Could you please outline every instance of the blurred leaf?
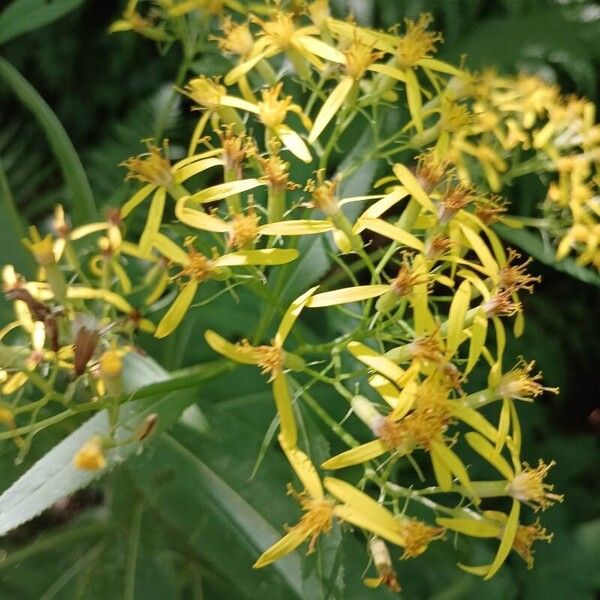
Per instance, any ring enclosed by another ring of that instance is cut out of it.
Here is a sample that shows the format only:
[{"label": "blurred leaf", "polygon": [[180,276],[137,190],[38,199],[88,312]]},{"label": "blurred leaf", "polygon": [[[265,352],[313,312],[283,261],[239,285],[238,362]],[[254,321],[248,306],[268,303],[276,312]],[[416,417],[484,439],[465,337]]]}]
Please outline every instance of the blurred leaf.
[{"label": "blurred leaf", "polygon": [[499,235],[508,242],[517,246],[544,264],[552,267],[557,270],[568,274],[582,281],[593,285],[600,286],[600,276],[591,269],[577,264],[573,258],[568,257],[560,261],[555,260],[555,252],[549,245],[545,244],[541,236],[524,229],[515,229],[499,224],[493,227]]},{"label": "blurred leaf", "polygon": [[[51,450],[7,490],[0,497],[0,536],[34,517],[58,500],[85,486],[105,472],[84,471],[74,467],[73,459],[77,451],[94,435],[107,436],[110,431],[108,412],[104,410],[90,419]],[[194,397],[189,391],[178,390],[170,393],[156,393],[144,399],[122,404],[114,439],[124,444],[106,451],[107,469],[112,468],[143,447],[143,442],[129,441],[148,415],[157,414],[157,433],[168,428],[177,420],[183,409],[193,401]],[[168,382],[169,374],[150,358],[130,353],[124,359],[124,379],[126,391],[131,391],[145,387],[152,383]],[[205,374],[207,379],[222,371],[213,366],[207,368]]]},{"label": "blurred leaf", "polygon": [[15,0],[0,13],[0,45],[20,35],[43,27],[67,14],[81,5],[84,0]]},{"label": "blurred leaf", "polygon": [[91,221],[95,215],[96,209],[91,189],[86,175],[78,155],[62,125],[54,113],[39,94],[16,69],[0,56],[0,76],[19,99],[34,115],[45,134],[56,157],[60,164],[66,184],[71,193],[71,207],[75,223],[80,224]]}]

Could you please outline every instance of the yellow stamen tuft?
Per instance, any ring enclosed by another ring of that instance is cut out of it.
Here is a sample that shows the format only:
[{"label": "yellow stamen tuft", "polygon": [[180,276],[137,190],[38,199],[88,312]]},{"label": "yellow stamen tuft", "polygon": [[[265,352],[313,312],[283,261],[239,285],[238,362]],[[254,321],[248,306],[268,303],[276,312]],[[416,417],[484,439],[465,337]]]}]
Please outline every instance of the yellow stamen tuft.
[{"label": "yellow stamen tuft", "polygon": [[[256,347],[250,347],[249,351],[253,353],[256,360],[256,364],[260,367],[263,374],[270,374],[269,382],[273,380],[277,372],[281,371],[285,362],[285,352],[282,348],[275,345],[264,345]],[[247,341],[243,341],[241,345],[249,345]]]},{"label": "yellow stamen tuft", "polygon": [[274,128],[282,124],[292,104],[292,96],[286,96],[282,99],[278,99],[284,83],[280,82],[273,87],[262,91],[262,101],[258,102],[259,113],[259,117],[262,123],[268,128]]},{"label": "yellow stamen tuft", "polygon": [[217,38],[219,47],[226,52],[246,58],[251,52],[254,45],[254,40],[247,22],[237,23],[227,15],[222,25],[222,29],[225,35],[221,38]]},{"label": "yellow stamen tuft", "polygon": [[288,13],[284,12],[277,12],[271,21],[264,21],[254,16],[253,21],[259,25],[262,29],[261,35],[267,37],[271,42],[274,45],[282,51],[286,51],[290,46],[296,30],[292,16]]},{"label": "yellow stamen tuft", "polygon": [[454,216],[457,212],[465,207],[474,200],[474,187],[460,183],[454,186],[447,186],[441,198],[438,208],[438,218],[442,224],[447,224]]},{"label": "yellow stamen tuft", "polygon": [[337,184],[334,182],[326,180],[318,183],[313,180],[309,180],[304,190],[311,193],[311,199],[313,206],[328,216],[332,216],[336,214],[340,211],[336,194]]},{"label": "yellow stamen tuft", "polygon": [[288,493],[296,498],[300,504],[304,513],[299,523],[292,527],[287,527],[288,531],[299,531],[305,539],[310,538],[308,553],[312,553],[315,549],[316,543],[319,536],[323,533],[329,533],[332,527],[333,511],[333,503],[325,499],[316,499],[311,497],[306,491],[297,493],[290,484],[288,487]]},{"label": "yellow stamen tuft", "polygon": [[507,200],[498,196],[494,196],[484,201],[478,201],[475,211],[475,214],[484,224],[489,225],[496,222],[507,212],[509,203]]},{"label": "yellow stamen tuft", "polygon": [[227,92],[226,88],[219,84],[218,78],[210,78],[203,76],[192,79],[186,86],[183,91],[186,95],[201,107],[211,110],[216,110],[220,105],[221,99]]},{"label": "yellow stamen tuft", "polygon": [[200,282],[204,281],[210,277],[214,270],[214,266],[213,262],[200,252],[193,246],[194,238],[187,238],[184,243],[189,260],[189,264],[182,268],[180,272],[174,277],[179,278],[186,276],[193,280]]},{"label": "yellow stamen tuft", "polygon": [[252,245],[258,236],[258,229],[259,217],[253,209],[250,209],[247,214],[236,214],[232,216],[231,229],[228,245],[237,249],[241,249]]},{"label": "yellow stamen tuft", "polygon": [[348,76],[355,80],[361,79],[369,66],[384,56],[383,52],[373,51],[372,47],[355,40],[348,49],[344,50],[344,54],[346,58],[345,72]]},{"label": "yellow stamen tuft", "polygon": [[406,30],[405,34],[398,39],[396,50],[396,59],[397,63],[400,68],[407,69],[415,67],[419,61],[425,58],[429,58],[436,50],[435,43],[443,39],[442,33],[426,31],[433,19],[432,14],[422,14],[416,22],[409,19],[405,19]]},{"label": "yellow stamen tuft", "polygon": [[405,538],[404,548],[404,552],[401,558],[404,559],[416,557],[425,552],[432,541],[442,539],[445,534],[445,528],[430,526],[423,522],[416,519],[403,517],[400,523],[400,535]]},{"label": "yellow stamen tuft", "polygon": [[562,502],[564,496],[552,493],[554,486],[543,482],[550,468],[555,465],[555,461],[551,461],[547,466],[540,458],[537,468],[532,468],[526,463],[524,463],[524,470],[517,474],[507,485],[506,490],[512,497],[520,501],[533,504],[536,511],[545,509],[551,506],[556,502]]},{"label": "yellow stamen tuft", "polygon": [[444,180],[451,174],[451,166],[449,162],[445,160],[440,160],[434,148],[417,156],[416,179],[426,193],[430,193]]},{"label": "yellow stamen tuft", "polygon": [[553,534],[548,534],[545,528],[543,528],[538,520],[531,525],[524,526],[519,524],[513,543],[512,547],[526,563],[529,570],[533,567],[534,559],[532,546],[534,542],[539,540],[548,542],[552,542]]},{"label": "yellow stamen tuft", "polygon": [[485,302],[482,305],[488,317],[511,316],[521,311],[522,307],[521,303],[512,300],[512,290],[501,290]]},{"label": "yellow stamen tuft", "polygon": [[102,439],[98,436],[94,436],[83,445],[76,454],[74,458],[74,466],[79,469],[93,471],[102,469],[106,467],[106,460],[102,451]]},{"label": "yellow stamen tuft", "polygon": [[538,373],[532,376],[531,373],[535,365],[535,360],[527,363],[521,358],[517,365],[507,373],[502,376],[498,385],[498,393],[503,397],[525,400],[537,397],[546,391],[556,394],[560,391],[556,388],[545,387],[541,385],[542,374]]},{"label": "yellow stamen tuft", "polygon": [[171,183],[173,178],[169,161],[166,157],[168,146],[166,140],[163,145],[163,150],[155,145],[152,140],[145,140],[148,149],[148,153],[127,159],[127,160],[120,164],[128,169],[128,173],[125,179],[136,179],[145,183],[149,183],[161,186],[167,186]]},{"label": "yellow stamen tuft", "polygon": [[519,265],[511,264],[514,260],[519,259],[521,255],[511,248],[508,255],[507,264],[499,271],[499,286],[503,289],[507,289],[515,292],[524,289],[531,293],[533,292],[533,284],[542,281],[540,276],[535,277],[530,275],[526,272],[526,267],[532,262],[532,258],[527,259],[525,262]]}]

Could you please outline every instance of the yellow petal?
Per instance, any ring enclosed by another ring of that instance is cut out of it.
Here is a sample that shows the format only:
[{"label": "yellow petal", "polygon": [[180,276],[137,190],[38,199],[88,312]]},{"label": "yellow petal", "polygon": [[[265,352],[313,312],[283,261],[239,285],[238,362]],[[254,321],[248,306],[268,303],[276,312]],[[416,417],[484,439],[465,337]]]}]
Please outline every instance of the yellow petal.
[{"label": "yellow petal", "polygon": [[351,77],[344,77],[334,89],[323,104],[315,120],[308,139],[309,143],[314,143],[339,110],[348,96],[355,82]]},{"label": "yellow petal", "polygon": [[298,43],[311,53],[324,59],[339,64],[345,64],[346,60],[344,54],[338,50],[316,38],[304,35],[296,36],[295,37]]},{"label": "yellow petal", "polygon": [[189,142],[188,151],[188,155],[189,157],[193,156],[195,152],[199,142],[201,138],[208,121],[212,115],[212,111],[206,110],[199,119],[193,132]]},{"label": "yellow petal", "polygon": [[482,577],[486,575],[490,569],[491,565],[474,566],[470,566],[462,564],[463,563],[458,563],[459,568],[468,573]]},{"label": "yellow petal", "polygon": [[224,81],[225,85],[229,86],[235,83],[243,76],[251,70],[261,60],[267,56],[267,51],[260,53],[237,65],[225,76]]},{"label": "yellow petal", "polygon": [[385,454],[388,450],[381,441],[378,439],[361,445],[341,453],[325,461],[321,466],[324,469],[335,470],[363,463]]},{"label": "yellow petal", "polygon": [[189,197],[188,202],[195,202],[200,203],[213,202],[233,195],[242,193],[266,184],[256,179],[245,179],[241,180],[219,184],[205,189]]},{"label": "yellow petal", "polygon": [[76,228],[71,231],[69,235],[69,240],[77,240],[87,236],[87,235],[108,229],[109,224],[105,222],[100,222],[96,223],[90,223]]},{"label": "yellow petal", "polygon": [[449,312],[446,345],[446,353],[447,357],[452,357],[455,353],[461,341],[461,337],[464,325],[465,316],[469,307],[471,295],[471,289],[469,281],[466,280],[461,283],[456,292],[452,301]]},{"label": "yellow petal", "polygon": [[120,212],[120,217],[123,219],[127,217],[131,212],[135,208],[145,200],[152,192],[157,186],[153,184],[148,184],[142,188],[137,192],[121,207]]},{"label": "yellow petal", "polygon": [[318,286],[313,287],[293,301],[288,308],[281,321],[275,336],[275,344],[281,347],[285,341],[289,333],[300,313],[318,288]]},{"label": "yellow petal", "polygon": [[473,250],[486,270],[489,276],[495,278],[498,272],[498,265],[488,248],[479,235],[467,226],[459,222],[459,226],[469,245]]},{"label": "yellow petal", "polygon": [[452,486],[452,475],[449,468],[445,463],[435,452],[431,452],[430,456],[435,477],[439,487],[443,491],[449,491]]},{"label": "yellow petal", "polygon": [[204,334],[205,339],[209,346],[216,352],[236,362],[244,364],[253,365],[257,364],[253,352],[239,345],[230,343],[221,336],[212,330],[207,330]]},{"label": "yellow petal", "polygon": [[424,244],[417,238],[409,232],[388,223],[383,220],[375,218],[365,218],[364,216],[359,219],[360,226],[375,232],[406,246],[422,252],[424,251]]},{"label": "yellow petal", "polygon": [[408,195],[407,190],[400,186],[397,186],[393,191],[385,195],[365,210],[360,218],[361,220],[370,219],[377,219],[384,213]]},{"label": "yellow petal", "polygon": [[324,482],[324,488],[331,494],[344,504],[334,506],[334,514],[344,520],[373,533],[395,544],[402,546],[405,540],[400,534],[400,525],[392,513],[370,497],[353,486],[341,480],[329,477],[325,477]]},{"label": "yellow petal", "polygon": [[295,249],[262,249],[260,250],[248,250],[231,253],[221,256],[214,261],[214,265],[220,267],[230,266],[259,265],[279,265],[288,263],[294,260],[299,256],[299,252]]},{"label": "yellow petal", "polygon": [[184,285],[166,313],[159,323],[154,334],[155,338],[164,338],[174,331],[183,319],[192,301],[197,290],[198,284],[192,281]]},{"label": "yellow petal", "polygon": [[463,486],[471,496],[476,496],[466,469],[459,457],[442,442],[432,442],[431,447],[431,453],[436,455],[458,479]]},{"label": "yellow petal", "polygon": [[282,444],[291,448],[295,447],[297,443],[297,429],[292,404],[292,400],[288,388],[286,375],[282,371],[277,371],[273,383],[273,394],[280,422]]},{"label": "yellow petal", "polygon": [[121,296],[111,291],[102,289],[90,288],[82,286],[69,286],[67,289],[67,299],[95,299],[102,300],[112,305],[122,312],[126,314],[133,312],[133,307]]},{"label": "yellow petal", "polygon": [[309,308],[316,308],[355,302],[374,298],[382,295],[390,289],[390,285],[367,285],[341,289],[314,295],[308,304]]},{"label": "yellow petal", "polygon": [[280,125],[275,128],[275,133],[279,138],[284,146],[298,158],[306,163],[310,163],[312,160],[312,154],[299,134],[289,127],[285,125]]},{"label": "yellow petal", "polygon": [[173,172],[177,183],[182,183],[193,176],[198,174],[212,167],[223,165],[223,158],[205,158],[207,159],[197,160],[188,164],[178,164],[173,167]]},{"label": "yellow petal", "polygon": [[296,474],[312,498],[317,499],[323,499],[324,495],[320,478],[315,467],[309,457],[303,452],[297,448],[289,446],[280,438],[280,442],[286,456]]},{"label": "yellow petal", "polygon": [[481,456],[495,468],[508,480],[512,480],[514,476],[514,472],[509,464],[481,434],[474,432],[470,432],[465,435],[466,442]]},{"label": "yellow petal", "polygon": [[495,575],[502,565],[508,556],[512,548],[518,528],[520,509],[520,504],[518,501],[514,501],[507,521],[504,527],[502,538],[498,551],[484,579],[489,579]]},{"label": "yellow petal", "polygon": [[469,373],[477,363],[480,356],[486,340],[488,320],[484,309],[480,308],[477,312],[474,318],[473,324],[470,330],[471,332],[471,336],[468,359],[465,371],[465,375]]},{"label": "yellow petal", "polygon": [[418,132],[423,132],[422,108],[422,104],[420,87],[416,76],[412,69],[406,69],[405,73],[406,77],[406,92],[409,111],[415,123],[415,126]]},{"label": "yellow petal", "polygon": [[263,553],[257,560],[252,568],[261,568],[284,557],[292,552],[309,536],[309,532],[305,530],[297,528],[292,528],[288,533],[272,546]]},{"label": "yellow petal", "polygon": [[454,401],[448,401],[452,408],[451,412],[456,417],[489,439],[494,442],[498,439],[498,430],[483,416],[478,411]]},{"label": "yellow petal", "polygon": [[406,72],[393,66],[381,63],[377,63],[369,66],[368,69],[370,71],[380,73],[387,76],[400,81],[405,82],[406,80]]},{"label": "yellow petal", "polygon": [[221,97],[220,102],[221,106],[227,106],[233,108],[235,108],[256,114],[257,114],[261,111],[258,106],[243,99],[233,96],[226,95]]},{"label": "yellow petal", "polygon": [[465,73],[459,69],[447,63],[437,59],[429,58],[424,58],[418,61],[418,65],[424,68],[458,77],[464,77]]},{"label": "yellow petal", "polygon": [[175,210],[176,217],[183,223],[191,227],[209,232],[222,233],[228,232],[231,228],[229,224],[214,215],[210,215],[203,211],[191,208],[186,206],[187,198],[184,197],[177,202]]},{"label": "yellow petal", "polygon": [[294,236],[317,234],[324,233],[332,230],[333,226],[329,221],[321,220],[313,220],[304,219],[300,220],[295,220],[276,222],[263,225],[258,228],[261,235],[271,235]]},{"label": "yellow petal", "polygon": [[393,166],[393,172],[405,188],[411,195],[422,207],[435,214],[435,209],[431,200],[410,170],[403,164],[398,163]]},{"label": "yellow petal", "polygon": [[436,519],[437,524],[448,529],[473,537],[486,538],[497,538],[501,530],[501,526],[478,516],[474,516],[474,518],[447,518],[441,517]]},{"label": "yellow petal", "polygon": [[385,401],[393,408],[394,408],[398,405],[399,389],[386,378],[377,374],[369,378],[368,382],[377,392],[382,398]]},{"label": "yellow petal", "polygon": [[154,236],[153,245],[163,256],[176,263],[184,266],[188,265],[190,261],[189,257],[185,251],[169,238],[163,234],[158,233]]},{"label": "yellow petal", "polygon": [[406,371],[378,352],[367,346],[357,341],[352,341],[348,343],[347,348],[357,359],[387,378],[399,387],[403,386],[406,375]]},{"label": "yellow petal", "polygon": [[162,221],[166,197],[166,189],[160,186],[155,192],[151,202],[146,223],[140,239],[139,245],[140,253],[145,257],[149,255],[151,251],[154,238],[158,232]]}]

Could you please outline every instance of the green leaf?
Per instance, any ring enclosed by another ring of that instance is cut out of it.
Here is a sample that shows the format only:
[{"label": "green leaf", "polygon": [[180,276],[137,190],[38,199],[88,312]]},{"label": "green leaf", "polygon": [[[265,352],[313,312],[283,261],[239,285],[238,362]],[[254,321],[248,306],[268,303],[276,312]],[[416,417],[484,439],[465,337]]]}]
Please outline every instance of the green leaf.
[{"label": "green leaf", "polygon": [[84,0],[15,0],[0,13],[0,45],[20,35],[43,27],[67,14],[80,6]]},{"label": "green leaf", "polygon": [[593,285],[600,286],[600,276],[591,269],[578,265],[573,258],[568,257],[560,261],[556,261],[554,251],[540,236],[524,229],[513,229],[497,223],[493,228],[501,237],[510,243],[519,247],[527,253],[542,263],[552,267],[557,270],[568,274],[582,281]]},{"label": "green leaf", "polygon": [[40,95],[16,69],[8,62],[0,56],[0,76],[19,99],[34,115],[45,134],[57,160],[60,164],[65,182],[71,193],[71,207],[75,224],[81,224],[93,220],[96,213],[96,209],[90,185],[78,155],[64,128],[55,114]]},{"label": "green leaf", "polygon": [[[110,430],[108,411],[103,410],[87,421],[50,451],[0,496],[0,536],[36,516],[60,499],[87,485],[106,470],[98,472],[75,469],[73,459],[77,451],[94,435],[106,436]],[[156,391],[143,399],[125,403],[121,407],[114,439],[124,443],[106,452],[107,469],[111,469],[142,448],[144,442],[128,442],[149,414],[157,414],[157,433],[170,427],[177,419],[184,408],[194,400],[194,395],[189,392],[178,390],[167,393]],[[150,358],[131,353],[124,358],[124,381],[126,390],[131,391],[142,388],[155,389],[150,384],[155,383],[159,389],[161,385],[168,389],[169,374]],[[222,371],[212,365],[205,370],[207,379]]]}]

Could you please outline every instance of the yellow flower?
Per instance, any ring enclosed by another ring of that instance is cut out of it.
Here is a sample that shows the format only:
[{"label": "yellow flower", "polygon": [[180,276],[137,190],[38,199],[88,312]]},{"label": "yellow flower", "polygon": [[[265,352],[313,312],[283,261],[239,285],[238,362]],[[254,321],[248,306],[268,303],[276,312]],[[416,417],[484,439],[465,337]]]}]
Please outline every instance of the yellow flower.
[{"label": "yellow flower", "polygon": [[155,41],[165,41],[169,38],[162,27],[154,26],[151,20],[142,16],[136,11],[138,0],[129,0],[126,8],[121,18],[112,23],[109,29],[109,33],[129,31],[133,31],[143,36]]},{"label": "yellow flower", "polygon": [[286,54],[301,78],[307,80],[310,76],[310,64],[321,71],[325,68],[322,59],[340,62],[341,53],[316,37],[320,29],[313,25],[302,27],[297,27],[291,14],[285,12],[277,11],[271,19],[267,21],[254,17],[254,21],[259,25],[262,30],[260,39],[255,42],[253,52],[249,58],[232,69],[225,77],[225,82],[228,86],[236,82],[264,59],[272,57],[282,52]]},{"label": "yellow flower", "polygon": [[542,386],[540,382],[542,375],[540,372],[532,376],[530,375],[535,365],[535,360],[527,363],[521,358],[516,366],[502,376],[497,386],[498,393],[501,397],[514,399],[527,400],[537,397],[546,391],[558,394],[558,388],[551,388]]},{"label": "yellow flower", "polygon": [[102,450],[102,440],[99,435],[91,438],[79,449],[74,458],[74,466],[78,469],[95,471],[105,468],[107,463]]},{"label": "yellow flower", "polygon": [[[386,508],[353,486],[340,480],[328,477],[322,483],[314,466],[306,454],[294,447],[289,446],[282,440],[281,445],[293,469],[306,489],[300,494],[295,494],[305,512],[299,523],[290,528],[285,536],[261,555],[254,565],[255,568],[260,568],[282,558],[293,551],[305,541],[309,540],[309,552],[313,550],[320,534],[329,532],[334,518],[354,525],[398,545],[403,546],[407,541],[401,521],[397,520]],[[333,498],[325,497],[324,487]]]},{"label": "yellow flower", "polygon": [[297,436],[297,429],[285,371],[287,369],[300,370],[305,366],[302,358],[283,349],[284,343],[300,313],[314,293],[317,288],[315,286],[292,302],[281,320],[273,341],[272,345],[252,346],[246,341],[236,344],[232,344],[212,330],[207,330],[204,335],[207,342],[213,350],[236,362],[259,366],[263,374],[269,374],[269,381],[273,383],[273,393],[280,421],[282,442],[291,447],[296,446]]},{"label": "yellow flower", "polygon": [[194,238],[187,238],[185,243],[186,252],[164,235],[157,233],[153,239],[152,244],[159,252],[173,263],[182,267],[175,277],[180,282],[181,288],[179,293],[158,325],[155,332],[155,337],[162,338],[172,333],[184,317],[195,295],[199,285],[205,280],[213,278],[221,280],[229,277],[229,267],[240,266],[261,266],[280,265],[293,261],[298,255],[297,250],[287,249],[246,250],[209,258],[200,252],[193,246]]}]

